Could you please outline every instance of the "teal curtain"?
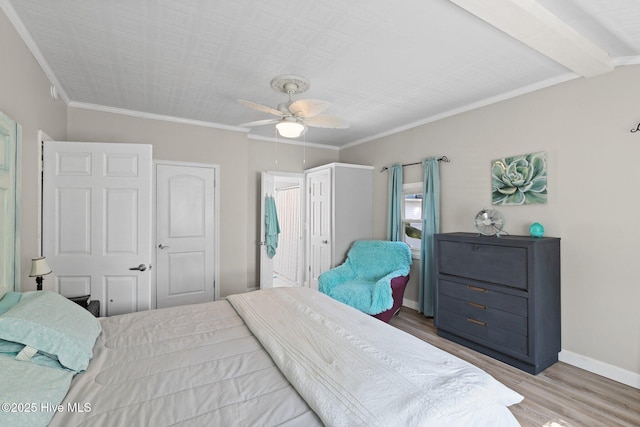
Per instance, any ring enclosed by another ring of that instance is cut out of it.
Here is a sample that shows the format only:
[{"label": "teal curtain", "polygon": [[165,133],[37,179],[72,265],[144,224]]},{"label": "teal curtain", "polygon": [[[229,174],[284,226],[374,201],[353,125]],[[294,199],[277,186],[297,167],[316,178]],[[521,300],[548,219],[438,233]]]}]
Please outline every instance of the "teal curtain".
[{"label": "teal curtain", "polygon": [[403,167],[399,164],[395,164],[388,167],[389,177],[389,183],[388,187],[389,201],[387,237],[389,241],[403,241],[402,207],[403,175]]},{"label": "teal curtain", "polygon": [[439,232],[440,194],[439,166],[437,158],[433,157],[422,161],[424,175],[423,184],[423,200],[422,211],[423,215],[420,272],[419,297],[419,312],[421,312],[426,316],[430,317],[434,315],[434,295],[435,279],[434,256],[434,235]]}]

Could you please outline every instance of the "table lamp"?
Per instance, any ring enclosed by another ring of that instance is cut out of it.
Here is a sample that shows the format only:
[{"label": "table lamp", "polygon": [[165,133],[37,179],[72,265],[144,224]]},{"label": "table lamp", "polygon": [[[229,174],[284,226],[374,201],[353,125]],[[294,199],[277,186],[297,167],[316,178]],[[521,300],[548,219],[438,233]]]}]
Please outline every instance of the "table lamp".
[{"label": "table lamp", "polygon": [[31,271],[28,277],[36,277],[37,289],[38,291],[42,290],[42,286],[43,278],[42,276],[52,273],[51,269],[48,265],[45,257],[32,258]]}]

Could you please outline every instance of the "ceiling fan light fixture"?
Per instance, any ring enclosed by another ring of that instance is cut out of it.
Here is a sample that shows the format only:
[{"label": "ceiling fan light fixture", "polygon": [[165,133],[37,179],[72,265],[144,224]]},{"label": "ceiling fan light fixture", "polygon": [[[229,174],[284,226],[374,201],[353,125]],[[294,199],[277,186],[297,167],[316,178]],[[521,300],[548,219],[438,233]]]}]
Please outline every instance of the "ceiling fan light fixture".
[{"label": "ceiling fan light fixture", "polygon": [[291,138],[296,138],[300,136],[304,132],[305,128],[303,124],[296,121],[288,121],[284,120],[276,124],[276,128],[278,132],[282,137]]},{"label": "ceiling fan light fixture", "polygon": [[282,75],[274,78],[271,82],[271,86],[274,90],[288,95],[288,101],[278,104],[277,109],[269,107],[249,101],[238,99],[239,103],[251,109],[270,114],[278,118],[253,121],[239,125],[243,127],[249,127],[275,124],[276,130],[276,137],[281,136],[285,138],[297,138],[305,134],[308,127],[314,127],[332,129],[344,129],[350,127],[346,121],[338,117],[322,114],[331,104],[327,101],[316,99],[293,100],[291,95],[305,92],[309,87],[309,81],[303,77],[291,75]]}]

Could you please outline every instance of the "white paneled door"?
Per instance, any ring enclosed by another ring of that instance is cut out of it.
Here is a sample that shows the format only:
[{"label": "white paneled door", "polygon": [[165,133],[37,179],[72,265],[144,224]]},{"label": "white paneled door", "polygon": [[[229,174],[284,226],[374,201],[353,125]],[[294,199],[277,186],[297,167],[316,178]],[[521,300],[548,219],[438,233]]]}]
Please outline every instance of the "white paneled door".
[{"label": "white paneled door", "polygon": [[308,192],[308,206],[307,210],[308,222],[309,247],[308,252],[309,256],[308,263],[309,284],[311,288],[318,289],[318,278],[321,273],[330,269],[332,256],[331,251],[332,246],[330,241],[331,237],[331,194],[330,190],[331,180],[331,169],[325,169],[319,171],[307,173],[306,177]]},{"label": "white paneled door", "polygon": [[44,144],[43,209],[43,252],[56,277],[59,292],[66,296],[90,295],[101,302],[101,315],[109,316],[152,308],[151,266],[152,226],[152,146],[140,144],[57,142],[49,141]]},{"label": "white paneled door", "polygon": [[261,188],[260,217],[260,288],[263,289],[272,288],[273,284],[274,264],[273,259],[269,257],[267,253],[266,238],[265,211],[265,201],[267,196],[273,196],[275,189],[275,177],[273,172],[261,172]]},{"label": "white paneled door", "polygon": [[216,225],[215,187],[216,167],[212,165],[198,165],[168,162],[156,162],[156,262],[157,308],[214,301],[215,295],[216,253]]}]

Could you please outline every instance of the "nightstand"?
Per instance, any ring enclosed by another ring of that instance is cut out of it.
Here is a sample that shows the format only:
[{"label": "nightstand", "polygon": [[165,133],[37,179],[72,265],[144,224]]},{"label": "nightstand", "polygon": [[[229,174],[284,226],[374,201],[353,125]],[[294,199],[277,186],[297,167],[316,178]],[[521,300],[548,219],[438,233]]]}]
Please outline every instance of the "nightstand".
[{"label": "nightstand", "polygon": [[96,317],[100,317],[100,301],[98,300],[93,300],[87,305],[86,309],[92,314]]},{"label": "nightstand", "polygon": [[96,317],[100,316],[100,300],[92,300],[91,302],[87,302],[91,295],[83,295],[85,296],[70,297],[66,297],[70,300],[76,303],[82,307],[86,309],[93,315]]}]

